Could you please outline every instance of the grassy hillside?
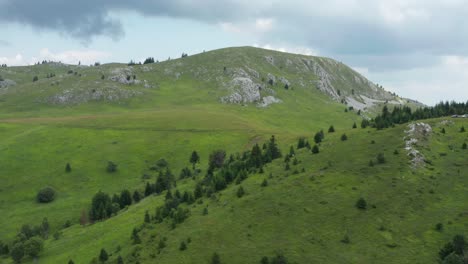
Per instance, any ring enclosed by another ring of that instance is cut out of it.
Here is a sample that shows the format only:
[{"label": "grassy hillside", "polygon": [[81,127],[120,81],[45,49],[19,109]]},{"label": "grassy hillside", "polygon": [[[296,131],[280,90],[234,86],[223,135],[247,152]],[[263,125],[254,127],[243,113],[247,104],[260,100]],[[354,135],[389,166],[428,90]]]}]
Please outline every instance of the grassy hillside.
[{"label": "grassy hillside", "polygon": [[[457,132],[462,125],[468,128],[468,121],[461,119],[442,124],[440,119],[426,121],[434,128],[431,136],[418,147],[426,158],[425,166],[414,168],[405,150],[405,125],[380,131],[350,127],[361,120],[356,110],[344,112],[351,106],[363,106],[361,115],[369,115],[387,100],[389,105],[409,102],[390,94],[372,84],[343,64],[324,58],[302,56],[250,48],[234,48],[210,52],[155,64],[130,66],[113,64],[91,67],[50,64],[22,67],[0,68],[0,76],[17,83],[0,89],[0,179],[3,183],[0,189],[1,241],[11,242],[23,224],[38,225],[45,216],[51,225],[50,235],[59,230],[62,236],[56,241],[51,235],[38,259],[43,263],[67,263],[70,258],[77,263],[89,263],[103,247],[111,254],[110,263],[120,255],[129,263],[208,263],[214,251],[219,254],[223,263],[259,263],[260,258],[281,252],[293,263],[436,263],[438,249],[456,233],[468,233],[463,222],[466,209],[466,175],[468,152],[460,149],[468,134]],[[126,189],[143,191],[146,183],[155,181],[157,173],[149,169],[158,159],[165,158],[176,177],[183,167],[189,166],[190,153],[195,149],[200,153],[202,173],[195,180],[187,179],[177,181],[177,190],[191,190],[206,174],[209,153],[218,148],[230,153],[243,152],[275,135],[284,156],[300,137],[306,137],[313,144],[313,135],[320,129],[325,130],[325,140],[320,145],[320,154],[313,154],[305,149],[296,150],[298,163],[286,171],[282,157],[264,167],[264,173],[252,173],[242,184],[247,194],[240,199],[236,195],[239,185],[232,184],[210,198],[205,197],[188,207],[192,215],[173,230],[167,219],[162,223],[143,224],[145,210],[154,216],[156,208],[164,203],[164,194],[148,197],[104,221],[84,226],[79,225],[80,212],[89,209],[92,196],[100,190],[110,194]],[[38,204],[35,200],[36,193],[45,186],[52,186],[57,192],[57,198],[50,204]],[[141,244],[133,245],[130,237],[134,227],[141,227]],[[360,196],[368,201],[368,210],[356,210],[355,203]],[[119,165],[116,173],[105,172],[108,160]],[[270,96],[280,100],[265,107],[260,105]],[[377,165],[376,155],[383,152],[387,161]],[[158,253],[158,243],[165,236],[167,246]],[[185,251],[179,251],[180,242],[191,238]],[[443,233],[435,230],[436,223],[444,223]],[[335,127],[336,133],[326,133],[330,124]],[[65,163],[71,163],[72,172],[65,172]],[[11,258],[0,258],[0,262],[11,263]],[[344,132],[348,137],[347,141],[339,140]],[[63,228],[65,221],[71,221],[71,227]],[[439,132],[442,126],[446,128],[446,135]],[[269,186],[260,186],[265,178]],[[44,78],[52,72],[56,77]],[[368,166],[372,158],[376,166]],[[350,243],[341,242],[347,236]],[[208,215],[201,214],[208,207]]]}]

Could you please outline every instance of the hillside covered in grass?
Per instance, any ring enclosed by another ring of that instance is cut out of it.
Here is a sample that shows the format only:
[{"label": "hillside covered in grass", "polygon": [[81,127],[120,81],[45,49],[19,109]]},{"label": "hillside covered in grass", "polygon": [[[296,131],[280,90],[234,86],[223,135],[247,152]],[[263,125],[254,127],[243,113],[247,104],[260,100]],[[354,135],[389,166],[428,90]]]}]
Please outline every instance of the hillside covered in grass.
[{"label": "hillside covered in grass", "polygon": [[[259,263],[263,257],[274,262],[283,257],[292,263],[437,263],[439,249],[455,235],[468,233],[465,224],[468,153],[463,147],[468,135],[459,131],[468,125],[467,119],[442,118],[425,121],[425,126],[403,124],[382,130],[360,126],[362,120],[373,116],[383,105],[417,107],[419,103],[390,94],[343,64],[330,59],[290,54],[246,47],[223,49],[168,61],[141,65],[109,64],[89,67],[47,63],[33,66],[0,68],[0,180],[1,243],[10,251],[0,261],[12,263],[11,252],[15,244],[27,245],[22,262],[63,263],[98,263],[102,248],[107,252],[109,263],[138,263],[209,263],[218,257],[222,263]],[[106,193],[112,200],[93,211],[92,201],[97,193]],[[52,202],[38,203],[38,192],[47,187],[54,189]],[[31,237],[39,236],[44,242],[38,254],[30,254]],[[270,146],[272,134],[281,155],[272,154]],[[123,190],[129,190],[130,204],[122,202]],[[201,160],[193,165],[189,161],[194,150]],[[366,206],[356,206],[361,197]]]}]

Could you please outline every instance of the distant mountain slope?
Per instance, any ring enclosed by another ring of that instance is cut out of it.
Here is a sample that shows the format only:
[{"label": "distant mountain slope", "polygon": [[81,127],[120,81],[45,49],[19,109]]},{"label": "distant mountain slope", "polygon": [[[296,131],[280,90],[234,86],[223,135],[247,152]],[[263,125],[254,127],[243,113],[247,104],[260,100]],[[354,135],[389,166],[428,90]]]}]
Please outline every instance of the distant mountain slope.
[{"label": "distant mountain slope", "polygon": [[[97,102],[119,107],[147,108],[153,106],[155,101],[168,95],[159,91],[162,88],[176,88],[192,86],[183,92],[172,89],[177,98],[167,98],[169,103],[178,104],[188,98],[198,97],[197,103],[211,103],[215,102],[241,104],[250,104],[265,108],[271,104],[287,102],[291,98],[304,95],[304,91],[308,91],[307,97],[316,96],[317,92],[327,95],[331,100],[359,110],[371,112],[385,103],[393,105],[422,105],[414,101],[401,98],[386,91],[344,64],[328,58],[297,55],[250,47],[240,47],[216,50],[178,59],[151,64],[141,65],[109,64],[97,66],[77,66],[54,63],[23,67],[0,68],[0,75],[4,80],[0,82],[0,113],[33,111],[39,107],[54,108],[62,106],[80,106],[84,108]],[[33,82],[34,76],[39,79]]]}]

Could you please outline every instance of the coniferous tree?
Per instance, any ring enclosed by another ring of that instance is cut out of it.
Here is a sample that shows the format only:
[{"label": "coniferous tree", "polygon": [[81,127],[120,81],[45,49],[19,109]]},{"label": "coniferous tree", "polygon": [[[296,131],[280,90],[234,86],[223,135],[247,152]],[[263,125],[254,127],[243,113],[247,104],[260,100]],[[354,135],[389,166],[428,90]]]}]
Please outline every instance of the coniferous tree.
[{"label": "coniferous tree", "polygon": [[463,255],[464,253],[464,249],[466,245],[465,239],[463,235],[455,235],[453,239],[453,242],[454,252],[459,255]]},{"label": "coniferous tree", "polygon": [[73,260],[71,258],[68,263],[69,264],[75,264]]},{"label": "coniferous tree", "polygon": [[221,264],[220,256],[215,252],[212,257],[211,262],[211,264]]},{"label": "coniferous tree", "polygon": [[197,199],[202,197],[203,195],[203,189],[201,184],[199,183],[198,183],[195,188],[194,193],[194,198]]},{"label": "coniferous tree", "polygon": [[141,242],[141,240],[139,236],[138,230],[135,227],[132,232],[131,238],[133,242],[133,244],[140,244]]},{"label": "coniferous tree", "polygon": [[354,122],[352,127],[353,129],[357,128],[357,126],[355,122]]},{"label": "coniferous tree", "polygon": [[90,213],[90,217],[92,221],[101,220],[111,216],[112,214],[112,205],[111,200],[108,194],[107,194],[100,191],[94,195],[92,201]]},{"label": "coniferous tree", "polygon": [[37,237],[33,237],[28,240],[24,242],[24,254],[29,256],[32,258],[37,258],[42,250],[43,248],[43,241],[41,238]]},{"label": "coniferous tree", "polygon": [[465,129],[463,125],[460,129],[460,132],[463,132],[461,133],[465,132]]},{"label": "coniferous tree", "polygon": [[264,179],[261,185],[261,187],[264,187],[268,186],[268,181],[265,179]]},{"label": "coniferous tree", "polygon": [[123,258],[119,255],[117,259],[117,264],[124,264]]},{"label": "coniferous tree", "polygon": [[209,157],[209,170],[211,171],[215,169],[216,168],[221,168],[224,163],[224,161],[226,156],[226,152],[223,150],[216,150],[211,153]]},{"label": "coniferous tree", "polygon": [[369,120],[365,119],[364,118],[361,122],[361,128],[367,128],[370,124]]},{"label": "coniferous tree", "polygon": [[385,158],[383,153],[379,153],[377,156],[377,161],[380,165],[381,164],[385,163]]},{"label": "coniferous tree", "polygon": [[297,149],[300,149],[305,147],[306,146],[306,142],[305,138],[301,138],[303,137],[299,138],[297,146]]},{"label": "coniferous tree", "polygon": [[319,149],[318,145],[314,145],[312,149],[312,153],[315,154],[319,153]]},{"label": "coniferous tree", "polygon": [[265,159],[267,162],[271,162],[273,160],[281,157],[281,153],[277,145],[276,140],[274,135],[272,135],[269,142],[268,143],[265,155]]},{"label": "coniferous tree", "polygon": [[445,128],[442,128],[441,133],[444,134],[446,133]]},{"label": "coniferous tree", "polygon": [[462,149],[467,149],[467,144],[465,141],[462,145]]},{"label": "coniferous tree", "polygon": [[334,126],[332,125],[331,125],[328,130],[329,133],[331,133],[335,132]]},{"label": "coniferous tree", "polygon": [[290,146],[289,155],[291,157],[293,157],[295,154],[294,147],[292,146]]},{"label": "coniferous tree", "polygon": [[135,190],[132,197],[134,202],[137,203],[141,200],[141,196],[139,191],[137,190]]},{"label": "coniferous tree", "polygon": [[16,242],[11,249],[10,254],[12,258],[15,262],[16,263],[20,263],[22,258],[23,258],[25,254],[24,250],[24,246],[22,242]]},{"label": "coniferous tree", "polygon": [[191,155],[190,160],[189,160],[192,165],[193,169],[195,169],[196,162],[197,163],[201,162],[200,161],[200,158],[197,152],[195,151],[193,151]]},{"label": "coniferous tree", "polygon": [[103,263],[107,261],[108,259],[108,253],[104,250],[106,249],[101,249],[99,257],[99,260]]},{"label": "coniferous tree", "polygon": [[240,197],[244,196],[245,192],[242,186],[240,186],[237,191],[237,193],[236,193],[239,198],[242,198]]},{"label": "coniferous tree", "polygon": [[318,143],[322,142],[323,138],[323,134],[319,132],[317,132],[314,136],[314,140],[316,144],[320,144]]},{"label": "coniferous tree", "polygon": [[145,188],[145,197],[146,197],[152,194],[153,193],[153,189],[150,183],[148,181]]},{"label": "coniferous tree", "polygon": [[367,208],[367,201],[366,203],[365,199],[361,198],[360,197],[356,203],[356,207],[359,209],[364,210]]},{"label": "coniferous tree", "polygon": [[132,199],[131,194],[129,190],[126,189],[121,192],[119,202],[120,208],[122,209],[132,204]]},{"label": "coniferous tree", "polygon": [[182,251],[183,251],[187,249],[187,245],[186,245],[185,241],[183,241],[180,243],[179,250]]},{"label": "coniferous tree", "polygon": [[263,164],[262,150],[260,148],[258,144],[255,144],[252,149],[250,155],[250,164],[257,168],[260,168]]},{"label": "coniferous tree", "polygon": [[341,137],[341,141],[346,141],[347,139],[347,135],[345,134],[344,133]]},{"label": "coniferous tree", "polygon": [[144,219],[145,224],[146,223],[150,223],[150,216],[148,210],[146,210],[145,212]]},{"label": "coniferous tree", "polygon": [[65,171],[68,172],[66,173],[71,172],[71,167],[70,163],[67,163],[65,169]]},{"label": "coniferous tree", "polygon": [[108,162],[107,169],[108,170],[106,171],[111,173],[116,171],[117,169],[117,164],[113,163],[115,162],[109,161]]}]

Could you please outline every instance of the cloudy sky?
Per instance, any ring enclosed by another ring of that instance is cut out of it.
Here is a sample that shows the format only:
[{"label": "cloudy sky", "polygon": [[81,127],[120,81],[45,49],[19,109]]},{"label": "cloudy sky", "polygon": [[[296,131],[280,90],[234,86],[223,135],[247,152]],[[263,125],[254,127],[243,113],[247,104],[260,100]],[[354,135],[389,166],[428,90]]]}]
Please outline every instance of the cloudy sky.
[{"label": "cloudy sky", "polygon": [[179,57],[182,52],[191,54],[229,46],[255,46],[297,53],[331,57],[349,65],[373,81],[383,85],[386,89],[427,104],[433,104],[441,100],[468,101],[468,2],[464,0],[331,0],[324,1],[304,0],[143,0],[136,1],[120,0],[40,0],[0,0],[0,63],[11,65],[27,65],[43,59],[71,63],[118,62],[139,61],[149,56],[162,60],[171,57]]}]

